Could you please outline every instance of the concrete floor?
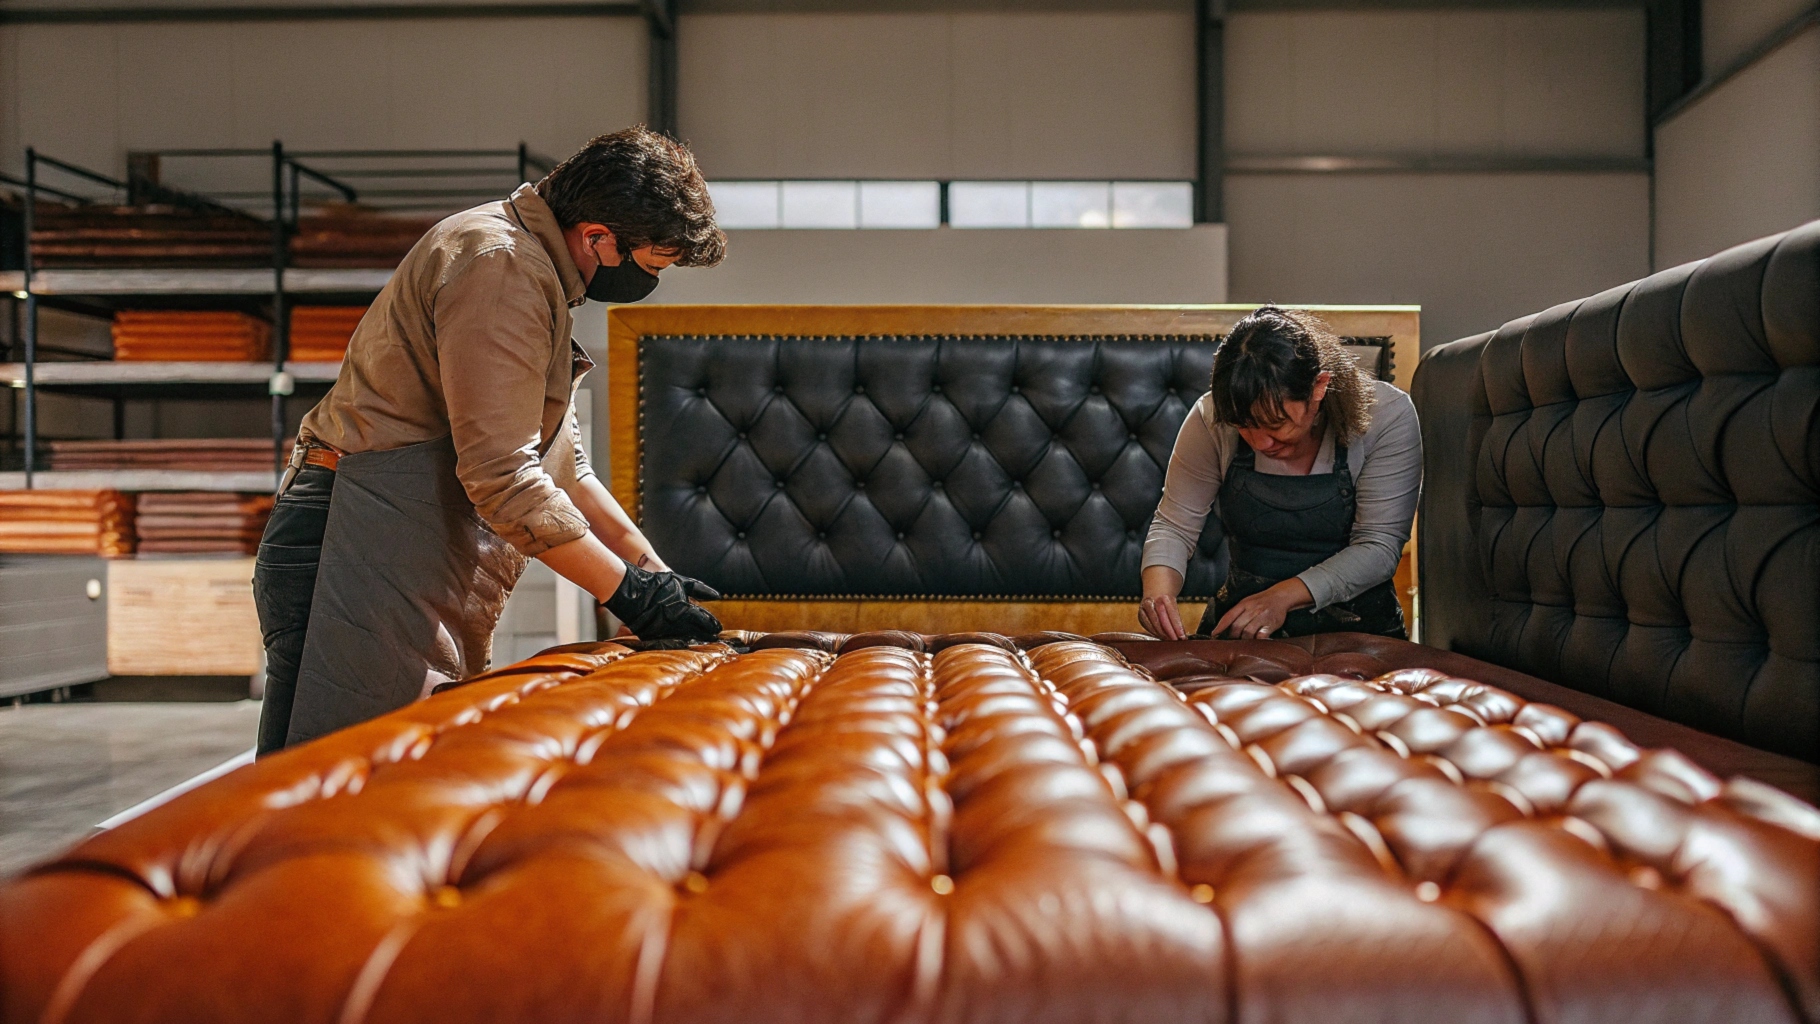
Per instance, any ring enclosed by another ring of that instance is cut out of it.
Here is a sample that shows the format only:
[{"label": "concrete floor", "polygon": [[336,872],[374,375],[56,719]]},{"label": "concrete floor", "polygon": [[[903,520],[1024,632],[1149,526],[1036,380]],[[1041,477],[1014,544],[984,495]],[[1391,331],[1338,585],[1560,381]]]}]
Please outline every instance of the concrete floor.
[{"label": "concrete floor", "polygon": [[250,749],[256,738],[260,703],[248,699],[229,702],[95,703],[35,704],[0,708],[0,879],[60,852],[87,835],[103,820]]}]

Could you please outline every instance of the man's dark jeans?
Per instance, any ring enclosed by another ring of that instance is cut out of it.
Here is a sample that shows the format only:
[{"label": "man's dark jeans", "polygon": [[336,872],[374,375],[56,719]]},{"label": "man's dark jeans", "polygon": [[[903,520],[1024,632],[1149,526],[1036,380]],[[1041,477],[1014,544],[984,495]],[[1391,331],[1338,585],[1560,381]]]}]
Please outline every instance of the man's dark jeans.
[{"label": "man's dark jeans", "polygon": [[276,502],[259,546],[252,585],[266,652],[266,680],[257,747],[260,757],[285,747],[335,474],[327,468],[306,465]]}]

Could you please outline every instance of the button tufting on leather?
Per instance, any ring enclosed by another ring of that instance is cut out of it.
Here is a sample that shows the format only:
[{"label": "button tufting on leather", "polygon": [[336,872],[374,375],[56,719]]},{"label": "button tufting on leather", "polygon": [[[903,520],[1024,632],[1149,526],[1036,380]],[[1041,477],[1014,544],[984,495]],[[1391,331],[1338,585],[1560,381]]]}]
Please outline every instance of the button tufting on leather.
[{"label": "button tufting on leather", "polygon": [[[1820,981],[1810,968],[1820,892],[1818,811],[1759,783],[1724,782],[1670,749],[1643,750],[1614,728],[1431,668],[1382,671],[1377,643],[1087,641],[1069,636],[889,632],[727,634],[744,645],[633,653],[618,643],[579,644],[467,680],[430,698],[219,778],[0,886],[7,1020],[193,1020],[199,1005],[221,1020],[368,1020],[754,1020],[857,1020],[889,1015],[910,1024],[950,1020],[1228,1020],[1235,1005],[1257,1020],[1431,1021],[1660,1021],[1814,1020]],[[1417,757],[1391,754],[1371,732],[1402,736]],[[1603,757],[1627,763],[1607,776],[1585,765]]]},{"label": "button tufting on leather", "polygon": [[1820,221],[1511,322],[1489,334],[1453,343],[1422,363],[1414,391],[1429,454],[1421,507],[1424,552],[1441,550],[1451,570],[1424,582],[1425,628],[1437,643],[1755,746],[1810,759],[1820,744],[1820,650],[1813,641],[1820,616],[1820,577],[1814,573],[1814,544],[1793,539],[1820,517],[1813,425],[1820,398],[1820,310],[1813,302],[1820,273]]},{"label": "button tufting on leather", "polygon": [[[972,596],[1021,595],[1044,599],[1138,597],[1141,555],[1121,534],[1152,519],[1164,478],[1169,451],[1129,446],[1139,423],[1160,438],[1179,430],[1185,409],[1158,396],[1208,378],[1214,345],[1213,337],[944,337],[908,335],[858,338],[649,336],[640,341],[637,473],[641,528],[670,564],[734,597]],[[1224,575],[1225,539],[1211,516],[1189,564],[1182,594],[1204,600]],[[843,542],[833,557],[799,558],[804,524],[838,521]],[[706,361],[716,374],[710,402],[682,401],[679,387],[694,387]],[[731,560],[714,538],[740,524],[750,530],[750,547]],[[918,521],[915,551],[896,545],[894,524]],[[1065,550],[1043,536],[1052,522],[1073,523]],[[700,442],[733,430],[747,436],[708,452]],[[989,551],[970,541],[975,528],[995,538]],[[713,504],[690,494],[697,483],[709,486]],[[787,490],[766,485],[777,477],[788,478]],[[1088,496],[1099,513],[1082,514]]]}]

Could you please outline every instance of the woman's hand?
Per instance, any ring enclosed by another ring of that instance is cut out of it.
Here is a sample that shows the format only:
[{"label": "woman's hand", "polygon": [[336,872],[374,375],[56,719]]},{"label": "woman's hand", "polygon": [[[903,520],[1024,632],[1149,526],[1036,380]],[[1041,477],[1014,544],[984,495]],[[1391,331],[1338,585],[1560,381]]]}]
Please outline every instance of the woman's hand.
[{"label": "woman's hand", "polygon": [[1152,565],[1144,569],[1142,574],[1144,597],[1138,609],[1139,624],[1147,632],[1163,640],[1178,640],[1186,638],[1187,632],[1181,620],[1176,600],[1183,582],[1181,574],[1166,566]]},{"label": "woman's hand", "polygon": [[1313,597],[1301,579],[1292,577],[1256,594],[1244,598],[1230,608],[1221,618],[1213,631],[1214,636],[1226,635],[1236,639],[1262,639],[1280,629],[1290,611],[1314,604]]},{"label": "woman's hand", "polygon": [[1164,640],[1183,640],[1187,634],[1181,619],[1175,597],[1160,595],[1143,599],[1139,607],[1138,614],[1141,627],[1150,634]]}]

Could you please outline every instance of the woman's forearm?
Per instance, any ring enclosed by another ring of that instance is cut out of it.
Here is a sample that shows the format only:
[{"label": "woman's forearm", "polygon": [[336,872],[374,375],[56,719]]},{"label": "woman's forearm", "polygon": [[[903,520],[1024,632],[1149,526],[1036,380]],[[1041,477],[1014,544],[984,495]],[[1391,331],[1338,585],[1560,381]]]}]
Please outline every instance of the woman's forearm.
[{"label": "woman's forearm", "polygon": [[1157,564],[1144,567],[1141,574],[1143,598],[1164,597],[1175,598],[1181,591],[1184,581],[1183,575],[1170,566]]}]

